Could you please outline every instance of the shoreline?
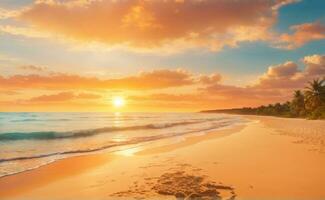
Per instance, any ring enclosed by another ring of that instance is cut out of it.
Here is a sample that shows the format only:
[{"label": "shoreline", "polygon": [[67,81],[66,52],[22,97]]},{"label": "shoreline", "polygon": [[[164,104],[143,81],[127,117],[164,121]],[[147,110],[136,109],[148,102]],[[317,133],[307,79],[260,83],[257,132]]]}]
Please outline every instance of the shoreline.
[{"label": "shoreline", "polygon": [[[173,140],[173,138],[162,139],[155,141],[150,141],[155,145],[149,144],[149,147],[141,149],[144,146],[140,145],[135,147],[130,147],[123,150],[117,150],[106,152],[96,152],[92,154],[74,156],[57,160],[48,164],[43,165],[39,167],[32,169],[1,177],[0,178],[0,188],[4,189],[6,190],[0,190],[0,197],[15,196],[31,188],[31,185],[20,185],[18,180],[25,179],[31,179],[30,177],[37,180],[33,182],[35,185],[39,186],[43,185],[44,181],[37,181],[40,180],[48,179],[49,182],[55,181],[55,177],[54,179],[44,176],[45,172],[49,170],[54,174],[56,178],[60,179],[60,177],[64,178],[87,170],[89,168],[95,167],[104,163],[108,162],[108,158],[113,159],[111,158],[116,157],[121,155],[127,155],[129,150],[131,154],[140,155],[147,155],[152,154],[159,153],[163,152],[166,147],[169,152],[173,147],[176,149],[203,141],[209,139],[213,139],[223,137],[225,137],[230,134],[234,134],[235,132],[244,128],[244,125],[236,125],[233,127],[228,127],[224,128],[201,135],[194,135],[190,134],[186,136],[184,141],[173,143],[167,140]],[[77,170],[76,172],[74,167],[73,170],[67,168],[69,172],[73,172],[75,174],[72,174],[65,172],[64,175],[60,174],[60,169],[65,166],[71,166],[74,162],[81,163],[89,162],[93,160],[92,166],[84,165],[78,166]],[[133,149],[140,148],[140,150],[132,151]],[[61,175],[58,178],[56,174]],[[15,188],[12,186],[15,185]],[[17,187],[19,188],[17,191]]]},{"label": "shoreline", "polygon": [[[310,141],[324,141],[324,132],[318,132],[324,130],[325,124],[313,121],[289,121],[285,118],[281,120],[277,118],[256,116],[243,116],[249,119],[258,122],[239,127],[216,131],[202,135],[186,137],[185,140],[173,143],[166,141],[145,147],[137,147],[123,151],[85,155],[62,159],[36,169],[18,174],[0,178],[0,199],[78,199],[101,198],[114,199],[121,197],[165,199],[176,195],[171,191],[168,196],[159,190],[167,192],[166,186],[157,183],[165,181],[166,173],[172,177],[173,187],[177,189],[182,184],[181,179],[193,177],[202,181],[196,186],[204,190],[204,184],[211,184],[217,188],[214,194],[225,198],[232,197],[242,199],[261,199],[265,198],[280,199],[320,199],[325,198],[325,193],[321,188],[325,183],[325,173],[321,171],[325,167],[324,142],[316,143]],[[312,133],[311,140],[308,136],[308,132]],[[304,142],[296,142],[298,138]],[[296,132],[300,128],[302,133]],[[139,188],[148,188],[141,191]],[[158,188],[157,190],[149,188]]]}]

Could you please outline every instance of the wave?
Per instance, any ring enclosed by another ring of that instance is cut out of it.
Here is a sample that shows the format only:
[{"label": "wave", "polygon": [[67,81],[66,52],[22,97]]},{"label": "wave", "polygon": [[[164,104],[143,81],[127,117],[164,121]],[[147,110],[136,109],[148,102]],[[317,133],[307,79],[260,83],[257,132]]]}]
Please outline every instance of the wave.
[{"label": "wave", "polygon": [[[55,156],[61,156],[73,154],[91,153],[111,148],[129,145],[132,145],[140,143],[153,141],[172,137],[181,136],[187,134],[195,133],[214,130],[216,129],[228,127],[234,124],[227,122],[223,122],[223,123],[202,129],[196,130],[191,130],[183,132],[167,134],[163,134],[152,136],[140,137],[134,138],[128,141],[120,142],[113,142],[107,145],[102,146],[89,149],[82,149],[65,151],[49,153],[47,154],[41,154],[29,156],[15,157],[0,159],[0,163],[7,162],[26,160],[43,158]],[[191,123],[196,123],[194,122],[182,122],[178,123],[174,123],[168,126],[174,126],[186,123],[188,124]],[[155,129],[160,128],[155,126],[150,126]],[[147,127],[151,125],[146,126]],[[198,123],[200,122],[195,122]]]},{"label": "wave", "polygon": [[55,121],[73,121],[70,119],[45,119],[47,120],[39,119],[34,119],[33,118],[29,119],[15,120],[13,120],[9,121],[12,122],[40,122]]},{"label": "wave", "polygon": [[42,140],[61,139],[70,138],[87,137],[103,133],[113,132],[120,131],[141,130],[150,129],[159,129],[168,128],[176,126],[186,125],[200,123],[205,122],[203,121],[186,121],[182,122],[170,123],[152,124],[142,125],[137,126],[119,127],[106,127],[93,129],[73,131],[63,132],[50,131],[32,132],[17,132],[1,133],[0,136],[0,141],[5,141],[26,140]]}]

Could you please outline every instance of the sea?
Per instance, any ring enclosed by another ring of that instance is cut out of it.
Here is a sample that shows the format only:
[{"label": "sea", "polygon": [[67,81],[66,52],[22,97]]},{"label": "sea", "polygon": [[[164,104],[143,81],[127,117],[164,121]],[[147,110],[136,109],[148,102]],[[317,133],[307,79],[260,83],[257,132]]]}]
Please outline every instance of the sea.
[{"label": "sea", "polygon": [[122,113],[88,112],[62,112],[58,113],[52,112],[2,112],[0,115],[0,177],[2,177],[34,169],[39,167],[64,158],[80,155],[99,153],[106,151],[113,151],[122,150],[133,145],[143,145],[160,140],[167,139],[178,141],[183,138],[191,134],[205,134],[220,129],[229,128],[242,123],[248,122],[238,116],[208,113]]}]

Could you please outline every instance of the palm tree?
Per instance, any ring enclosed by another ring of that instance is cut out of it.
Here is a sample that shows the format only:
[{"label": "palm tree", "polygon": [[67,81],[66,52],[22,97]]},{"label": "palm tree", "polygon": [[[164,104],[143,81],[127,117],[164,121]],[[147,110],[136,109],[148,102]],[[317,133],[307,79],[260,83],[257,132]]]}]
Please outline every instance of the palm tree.
[{"label": "palm tree", "polygon": [[309,86],[305,88],[307,89],[305,92],[305,100],[306,108],[311,111],[315,110],[318,107],[325,103],[325,87],[324,82],[325,84],[325,79],[323,78],[322,80],[318,79],[308,82],[309,84]]},{"label": "palm tree", "polygon": [[291,107],[292,113],[296,116],[303,115],[303,114],[305,110],[305,105],[304,98],[305,98],[302,92],[300,91],[302,90],[298,90],[294,91],[293,99],[291,103]]}]

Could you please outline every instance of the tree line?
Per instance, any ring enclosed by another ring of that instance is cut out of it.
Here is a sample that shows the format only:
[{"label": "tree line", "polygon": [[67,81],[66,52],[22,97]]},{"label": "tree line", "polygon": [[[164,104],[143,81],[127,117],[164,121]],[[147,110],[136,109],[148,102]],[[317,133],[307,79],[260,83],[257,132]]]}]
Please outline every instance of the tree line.
[{"label": "tree line", "polygon": [[308,86],[303,90],[294,90],[292,100],[284,103],[280,103],[270,104],[266,106],[264,105],[255,108],[249,107],[229,109],[216,110],[212,110],[202,111],[203,112],[222,113],[237,114],[262,115],[274,116],[289,117],[295,117],[313,119],[325,119],[325,77],[322,79],[316,79],[312,81],[308,82]]}]

